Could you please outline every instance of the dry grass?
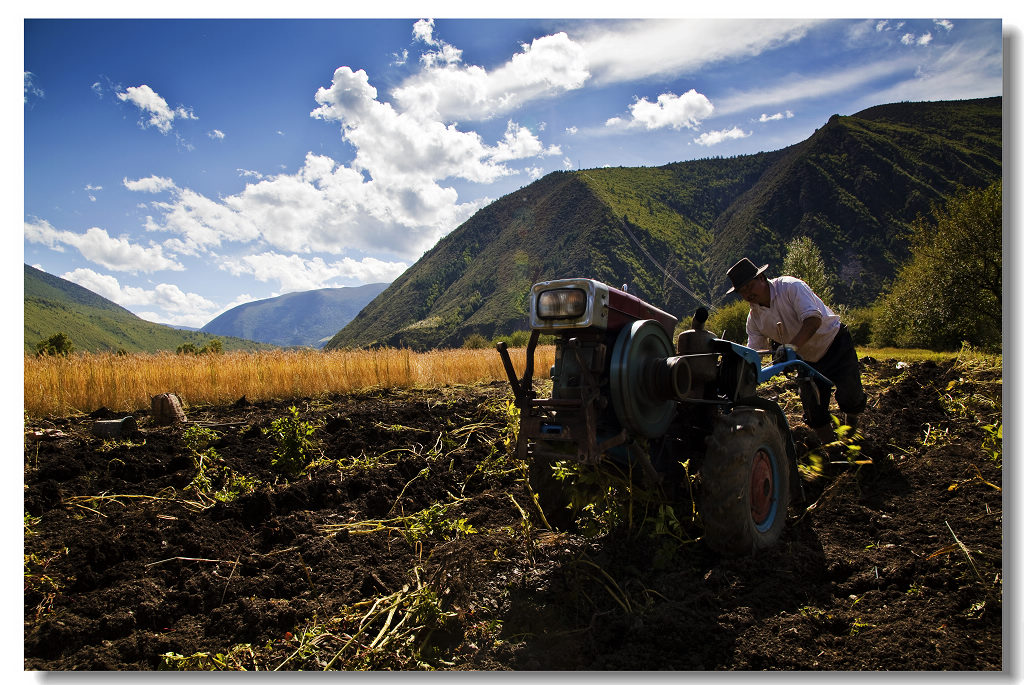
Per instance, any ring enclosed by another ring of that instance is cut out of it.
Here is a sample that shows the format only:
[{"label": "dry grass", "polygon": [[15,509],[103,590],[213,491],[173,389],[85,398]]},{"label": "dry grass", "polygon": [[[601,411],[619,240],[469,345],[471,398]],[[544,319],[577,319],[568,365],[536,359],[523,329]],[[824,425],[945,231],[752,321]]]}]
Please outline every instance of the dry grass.
[{"label": "dry grass", "polygon": [[[172,391],[190,405],[228,403],[245,396],[250,400],[308,397],[379,387],[432,387],[506,379],[500,358],[495,349],[466,350],[456,349],[417,353],[402,349],[382,349],[378,350],[231,352],[221,354],[179,355],[168,353],[145,355],[77,354],[67,358],[24,356],[24,410],[30,416],[67,415],[106,407],[115,411],[133,411],[150,408],[152,396]],[[543,374],[554,361],[554,347],[538,347],[535,370]],[[509,349],[518,374],[525,366],[525,348]]]}]

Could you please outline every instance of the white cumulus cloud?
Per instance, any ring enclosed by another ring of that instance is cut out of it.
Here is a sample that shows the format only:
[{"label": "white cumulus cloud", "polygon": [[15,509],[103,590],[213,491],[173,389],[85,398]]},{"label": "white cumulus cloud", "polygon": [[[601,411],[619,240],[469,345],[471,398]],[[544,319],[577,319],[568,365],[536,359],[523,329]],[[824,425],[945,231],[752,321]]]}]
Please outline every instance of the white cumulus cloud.
[{"label": "white cumulus cloud", "polygon": [[433,38],[434,23],[434,19],[420,19],[413,25],[413,35],[415,40],[419,40],[429,45],[437,45],[440,43]]},{"label": "white cumulus cloud", "polygon": [[750,132],[745,132],[738,127],[732,127],[734,128],[705,132],[693,140],[698,144],[704,146],[710,146],[719,144],[728,140],[741,139],[753,134]]},{"label": "white cumulus cloud", "polygon": [[91,227],[83,234],[57,229],[44,220],[32,222],[28,221],[24,222],[24,235],[27,240],[55,249],[65,245],[75,248],[88,260],[112,270],[134,273],[167,270],[179,271],[185,269],[182,264],[164,255],[162,245],[152,244],[147,247],[135,244],[124,238],[112,237],[103,228]]},{"label": "white cumulus cloud", "polygon": [[130,191],[156,193],[166,190],[173,190],[177,188],[172,180],[168,178],[156,176],[149,176],[149,177],[132,180],[125,177],[121,183]]},{"label": "white cumulus cloud", "polygon": [[508,161],[538,156],[558,155],[562,153],[558,145],[553,145],[545,148],[540,140],[529,130],[512,121],[508,121],[504,138],[497,145],[495,151],[489,155],[490,159],[497,162]]},{"label": "white cumulus cloud", "polygon": [[302,291],[336,286],[345,283],[391,282],[409,266],[401,262],[388,262],[372,258],[357,260],[347,257],[330,263],[319,257],[308,259],[294,254],[290,255],[268,252],[259,254],[247,255],[237,259],[228,259],[223,262],[221,268],[234,275],[248,274],[263,282],[277,282],[281,293]]},{"label": "white cumulus cloud", "polygon": [[140,314],[141,318],[162,323],[200,327],[209,321],[217,309],[217,304],[198,294],[183,291],[177,285],[162,283],[156,285],[151,289],[122,285],[115,277],[86,268],[79,268],[60,276],[65,279],[88,289],[126,308],[155,307],[163,311],[159,314],[147,312]]},{"label": "white cumulus cloud", "polygon": [[427,53],[433,56],[424,61],[425,68],[402,83],[392,93],[396,105],[404,112],[439,121],[460,121],[483,120],[508,113],[537,98],[550,97],[582,87],[589,75],[583,49],[562,31],[522,44],[519,51],[507,62],[490,71],[477,65],[462,65],[460,53],[443,42],[441,52]]},{"label": "white cumulus cloud", "polygon": [[140,126],[144,128],[153,126],[166,135],[172,130],[174,119],[197,119],[190,109],[183,107],[171,108],[166,101],[148,85],[144,84],[139,86],[129,86],[122,92],[116,93],[116,97],[123,102],[128,102],[134,105],[147,117],[140,120]]},{"label": "white cumulus cloud", "polygon": [[766,113],[761,114],[758,120],[759,122],[763,123],[771,121],[776,121],[784,119],[793,118],[794,115],[792,111],[786,110],[784,113],[780,112],[770,115]]},{"label": "white cumulus cloud", "polygon": [[654,104],[643,97],[629,106],[631,116],[628,120],[616,117],[608,120],[605,126],[614,127],[623,126],[627,128],[639,127],[648,130],[670,127],[676,130],[683,128],[697,128],[701,121],[712,114],[714,107],[707,97],[692,89],[680,96],[670,93],[660,94]]}]

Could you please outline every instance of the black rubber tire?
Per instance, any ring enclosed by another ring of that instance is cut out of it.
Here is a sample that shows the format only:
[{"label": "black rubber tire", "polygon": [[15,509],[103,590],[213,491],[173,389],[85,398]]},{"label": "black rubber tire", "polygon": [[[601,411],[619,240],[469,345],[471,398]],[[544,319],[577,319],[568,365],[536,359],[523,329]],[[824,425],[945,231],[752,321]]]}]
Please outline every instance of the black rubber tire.
[{"label": "black rubber tire", "polygon": [[738,407],[730,413],[722,415],[716,421],[712,435],[707,440],[707,450],[701,470],[701,512],[707,544],[718,553],[731,556],[752,555],[775,544],[785,525],[790,498],[790,466],[783,437],[774,418],[763,410],[749,407]]}]

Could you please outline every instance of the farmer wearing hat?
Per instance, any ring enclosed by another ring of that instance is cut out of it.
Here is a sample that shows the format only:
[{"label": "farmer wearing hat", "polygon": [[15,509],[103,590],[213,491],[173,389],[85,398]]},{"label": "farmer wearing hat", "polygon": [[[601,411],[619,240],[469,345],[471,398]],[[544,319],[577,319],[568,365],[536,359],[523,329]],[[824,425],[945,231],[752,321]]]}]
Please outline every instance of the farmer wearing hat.
[{"label": "farmer wearing hat", "polygon": [[[764,274],[767,264],[758,268],[748,258],[742,258],[726,272],[733,285],[726,293],[737,292],[750,306],[746,324],[749,347],[759,350],[768,350],[770,341],[793,348],[803,360],[834,383],[836,400],[845,417],[844,423],[856,428],[858,416],[865,408],[867,399],[862,387],[859,363],[849,331],[829,307],[800,279],[788,275],[769,279]],[[824,444],[836,439],[828,408],[831,397],[831,387],[817,380],[812,383],[801,384],[800,392],[804,410],[804,420]]]}]

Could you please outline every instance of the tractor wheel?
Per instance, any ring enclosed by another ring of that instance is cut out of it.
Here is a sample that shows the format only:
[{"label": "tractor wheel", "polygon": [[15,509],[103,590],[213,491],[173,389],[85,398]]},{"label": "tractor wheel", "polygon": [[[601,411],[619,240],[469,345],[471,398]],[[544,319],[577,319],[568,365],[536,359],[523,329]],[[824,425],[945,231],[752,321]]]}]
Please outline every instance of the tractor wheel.
[{"label": "tractor wheel", "polygon": [[707,449],[701,472],[702,489],[701,510],[707,543],[717,552],[728,555],[750,555],[771,546],[778,540],[785,525],[790,496],[790,468],[783,438],[773,417],[763,410],[747,407],[740,407],[719,418],[707,443]]}]

